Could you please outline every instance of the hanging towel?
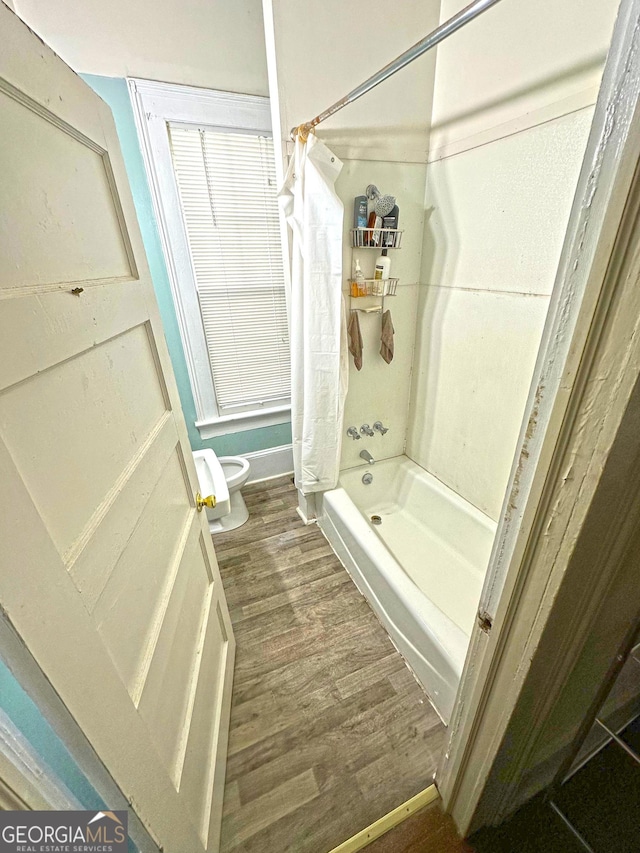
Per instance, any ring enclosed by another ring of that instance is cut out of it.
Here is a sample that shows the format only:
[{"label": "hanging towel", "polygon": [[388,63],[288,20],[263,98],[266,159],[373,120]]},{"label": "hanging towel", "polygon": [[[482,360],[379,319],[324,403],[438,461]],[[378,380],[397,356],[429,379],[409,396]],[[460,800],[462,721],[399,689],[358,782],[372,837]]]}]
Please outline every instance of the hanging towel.
[{"label": "hanging towel", "polygon": [[386,310],[382,316],[381,333],[381,344],[380,353],[385,362],[389,363],[393,360],[394,354],[394,329],[391,317],[390,310]]},{"label": "hanging towel", "polygon": [[350,314],[348,325],[348,330],[349,352],[354,356],[354,363],[357,370],[361,370],[363,362],[362,357],[363,344],[362,339],[359,321],[358,312],[354,310]]}]

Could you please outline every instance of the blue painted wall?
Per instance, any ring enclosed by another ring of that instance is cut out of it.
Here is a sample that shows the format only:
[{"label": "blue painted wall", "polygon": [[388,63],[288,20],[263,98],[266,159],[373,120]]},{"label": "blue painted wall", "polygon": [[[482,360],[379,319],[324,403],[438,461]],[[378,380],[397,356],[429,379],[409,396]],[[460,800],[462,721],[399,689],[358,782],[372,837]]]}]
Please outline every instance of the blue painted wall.
[{"label": "blue painted wall", "polygon": [[26,738],[37,753],[80,802],[84,808],[98,810],[106,805],[77,766],[66,748],[31,699],[16,680],[4,663],[0,660],[0,693],[2,709]]},{"label": "blue painted wall", "polygon": [[[49,767],[52,772],[78,800],[83,808],[90,810],[100,810],[113,808],[114,804],[105,803],[86,778],[73,759],[66,747],[40,712],[38,708],[15,678],[4,662],[0,659],[0,706],[38,754],[41,760]],[[137,853],[137,846],[129,839],[129,853]]]},{"label": "blue painted wall", "polygon": [[195,425],[196,412],[164,258],[138,138],[126,80],[95,75],[83,74],[83,78],[110,107],[113,113],[127,171],[165,332],[166,339],[174,370],[191,443],[193,450],[212,447],[218,455],[232,455],[266,449],[291,443],[290,423],[222,436],[206,441],[202,440]]}]

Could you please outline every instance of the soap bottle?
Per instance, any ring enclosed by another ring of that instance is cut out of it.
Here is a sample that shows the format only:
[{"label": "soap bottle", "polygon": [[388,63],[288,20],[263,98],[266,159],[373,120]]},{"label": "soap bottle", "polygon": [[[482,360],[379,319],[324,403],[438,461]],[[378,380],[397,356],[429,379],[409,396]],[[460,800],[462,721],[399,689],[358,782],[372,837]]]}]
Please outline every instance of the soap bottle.
[{"label": "soap bottle", "polygon": [[359,297],[366,296],[366,284],[364,276],[360,266],[359,258],[355,258],[354,277],[351,288],[351,293],[352,297]]},{"label": "soap bottle", "polygon": [[375,264],[374,281],[375,279],[374,290],[374,295],[384,295],[384,288],[385,286],[383,282],[389,279],[391,261],[388,255],[387,249],[383,247],[381,255],[377,259]]}]

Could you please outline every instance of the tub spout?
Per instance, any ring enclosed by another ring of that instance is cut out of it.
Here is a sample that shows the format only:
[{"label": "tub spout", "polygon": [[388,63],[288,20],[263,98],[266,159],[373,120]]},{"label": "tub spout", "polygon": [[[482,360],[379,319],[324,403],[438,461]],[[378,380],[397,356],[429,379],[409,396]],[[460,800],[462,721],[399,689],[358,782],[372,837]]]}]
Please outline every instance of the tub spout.
[{"label": "tub spout", "polygon": [[368,450],[364,449],[359,454],[361,458],[365,460],[368,464],[375,464],[375,461],[371,455]]}]

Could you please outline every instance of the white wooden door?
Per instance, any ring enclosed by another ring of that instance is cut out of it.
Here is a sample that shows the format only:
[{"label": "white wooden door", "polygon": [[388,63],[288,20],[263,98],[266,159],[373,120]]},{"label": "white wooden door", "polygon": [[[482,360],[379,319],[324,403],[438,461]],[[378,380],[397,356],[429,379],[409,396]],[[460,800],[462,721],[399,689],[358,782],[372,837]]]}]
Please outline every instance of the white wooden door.
[{"label": "white wooden door", "polygon": [[169,853],[218,849],[234,650],[234,641],[211,540],[202,514],[195,511],[196,475],[112,116],[105,104],[0,1],[0,605],[155,840]]}]

